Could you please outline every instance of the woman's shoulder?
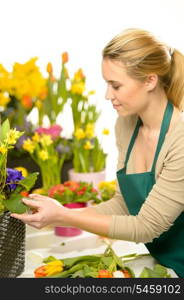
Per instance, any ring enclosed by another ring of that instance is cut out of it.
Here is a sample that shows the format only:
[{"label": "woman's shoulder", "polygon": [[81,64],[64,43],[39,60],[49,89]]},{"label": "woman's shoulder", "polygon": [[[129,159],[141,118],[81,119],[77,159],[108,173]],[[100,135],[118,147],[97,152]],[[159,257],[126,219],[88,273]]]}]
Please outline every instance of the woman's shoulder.
[{"label": "woman's shoulder", "polygon": [[166,137],[165,148],[169,150],[167,151],[170,152],[172,156],[173,153],[177,153],[179,152],[184,153],[184,117],[179,119],[174,127],[168,134]]}]

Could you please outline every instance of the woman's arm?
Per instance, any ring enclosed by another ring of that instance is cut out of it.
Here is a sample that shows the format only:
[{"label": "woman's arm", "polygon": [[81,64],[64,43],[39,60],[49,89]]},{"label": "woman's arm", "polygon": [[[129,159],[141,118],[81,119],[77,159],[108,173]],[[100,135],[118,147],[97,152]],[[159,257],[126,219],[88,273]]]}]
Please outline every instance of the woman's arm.
[{"label": "woman's arm", "polygon": [[104,215],[98,214],[94,208],[90,207],[79,209],[70,209],[62,206],[56,201],[51,198],[36,194],[29,195],[32,200],[23,199],[24,203],[33,209],[33,214],[11,214],[11,216],[21,220],[25,223],[38,229],[40,229],[50,224],[59,226],[71,226],[78,227],[86,231],[105,236],[108,236],[110,226],[112,217]]}]

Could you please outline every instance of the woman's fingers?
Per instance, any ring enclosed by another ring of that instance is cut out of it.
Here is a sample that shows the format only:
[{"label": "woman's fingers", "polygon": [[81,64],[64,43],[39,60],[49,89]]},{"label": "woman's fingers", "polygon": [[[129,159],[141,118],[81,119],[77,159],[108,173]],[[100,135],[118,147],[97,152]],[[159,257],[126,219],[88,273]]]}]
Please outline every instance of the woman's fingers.
[{"label": "woman's fingers", "polygon": [[26,204],[27,206],[35,208],[39,208],[40,207],[40,203],[34,200],[29,199],[31,200],[29,200],[24,198],[22,198],[22,202]]},{"label": "woman's fingers", "polygon": [[37,194],[29,194],[29,198],[31,198],[37,200],[49,200],[52,198],[43,195]]},{"label": "woman's fingers", "polygon": [[20,220],[24,222],[24,223],[28,223],[33,221],[37,221],[35,219],[35,215],[24,214],[20,214],[12,213],[10,216]]}]

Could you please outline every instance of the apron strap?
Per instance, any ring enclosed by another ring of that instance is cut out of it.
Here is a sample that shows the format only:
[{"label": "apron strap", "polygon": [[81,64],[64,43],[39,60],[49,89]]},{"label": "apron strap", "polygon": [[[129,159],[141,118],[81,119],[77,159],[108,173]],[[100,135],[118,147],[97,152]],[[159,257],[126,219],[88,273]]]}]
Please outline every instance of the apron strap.
[{"label": "apron strap", "polygon": [[[163,119],[161,125],[160,133],[158,142],[157,146],[153,163],[151,171],[152,173],[155,169],[156,162],[161,148],[165,138],[165,136],[168,130],[173,111],[173,106],[171,102],[169,101],[168,100],[167,106],[164,113]],[[125,171],[126,169],[128,160],[136,138],[138,134],[139,128],[142,124],[142,122],[140,118],[138,118],[136,126],[134,131],[130,142],[128,148],[126,155],[125,162]]]},{"label": "apron strap", "polygon": [[161,126],[159,138],[157,146],[153,163],[151,171],[152,173],[155,169],[155,168],[158,157],[160,151],[165,138],[165,136],[168,130],[170,123],[173,111],[173,106],[171,102],[169,100],[166,109],[164,115]]},{"label": "apron strap", "polygon": [[140,118],[138,118],[136,126],[134,131],[130,142],[129,145],[126,155],[125,164],[125,168],[126,168],[128,160],[129,160],[129,157],[134,144],[136,138],[138,134],[139,128],[141,126],[142,122]]}]

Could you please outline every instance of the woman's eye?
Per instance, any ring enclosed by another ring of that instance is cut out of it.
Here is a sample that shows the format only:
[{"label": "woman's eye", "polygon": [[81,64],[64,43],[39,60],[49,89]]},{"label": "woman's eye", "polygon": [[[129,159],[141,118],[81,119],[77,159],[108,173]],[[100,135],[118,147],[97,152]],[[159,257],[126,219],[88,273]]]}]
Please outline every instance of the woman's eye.
[{"label": "woman's eye", "polygon": [[113,86],[111,87],[115,90],[117,90],[121,87],[119,86]]}]

